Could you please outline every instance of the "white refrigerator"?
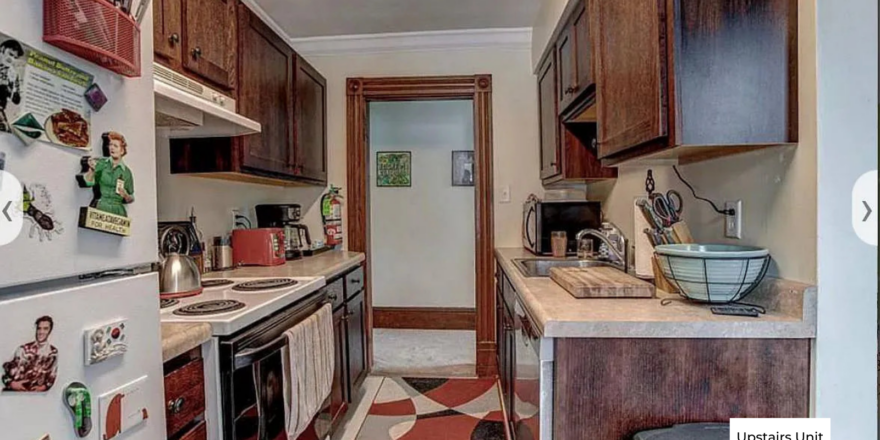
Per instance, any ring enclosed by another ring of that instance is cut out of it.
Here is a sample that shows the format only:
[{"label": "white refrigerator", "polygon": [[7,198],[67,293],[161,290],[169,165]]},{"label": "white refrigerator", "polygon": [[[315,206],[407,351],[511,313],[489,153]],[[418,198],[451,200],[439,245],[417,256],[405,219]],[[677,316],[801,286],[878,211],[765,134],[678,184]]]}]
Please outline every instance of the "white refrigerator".
[{"label": "white refrigerator", "polygon": [[[12,242],[0,247],[0,440],[79,439],[159,440],[165,438],[162,359],[158,299],[158,277],[156,272],[85,280],[82,275],[145,266],[157,261],[155,135],[152,77],[152,14],[150,10],[141,24],[141,75],[137,78],[123,77],[43,42],[43,0],[3,0],[0,9],[0,33],[91,74],[109,101],[90,116],[90,141],[85,152],[40,141],[28,145],[12,134],[0,131],[0,167],[23,183],[34,196],[33,205],[54,221],[52,230],[27,217],[20,235]],[[130,235],[122,236],[78,227],[80,209],[91,203],[93,191],[79,187],[76,179],[85,156],[103,157],[101,134],[112,131],[124,134],[127,144],[124,162],[133,177],[133,201],[125,205],[131,222]],[[12,95],[0,85],[0,105],[11,105]],[[3,70],[3,49],[0,45],[0,80],[9,78]],[[84,4],[86,0],[71,0],[70,4]]]}]

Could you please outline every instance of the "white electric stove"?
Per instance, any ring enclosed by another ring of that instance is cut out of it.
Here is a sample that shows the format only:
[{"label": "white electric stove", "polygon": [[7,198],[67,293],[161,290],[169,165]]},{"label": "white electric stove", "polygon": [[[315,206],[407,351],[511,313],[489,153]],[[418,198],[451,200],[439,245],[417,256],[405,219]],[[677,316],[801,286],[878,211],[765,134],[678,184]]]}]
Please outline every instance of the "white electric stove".
[{"label": "white electric stove", "polygon": [[191,297],[161,301],[161,322],[166,323],[210,323],[214,336],[224,336],[233,334],[252,325],[308,296],[325,285],[325,279],[321,277],[293,277],[289,278],[209,278],[203,280],[203,293]]}]

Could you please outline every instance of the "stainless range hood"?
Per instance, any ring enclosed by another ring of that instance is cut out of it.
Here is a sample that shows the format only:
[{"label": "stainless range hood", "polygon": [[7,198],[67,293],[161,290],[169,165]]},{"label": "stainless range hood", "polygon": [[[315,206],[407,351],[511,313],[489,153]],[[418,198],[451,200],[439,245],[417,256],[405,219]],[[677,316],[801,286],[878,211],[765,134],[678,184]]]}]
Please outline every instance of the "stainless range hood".
[{"label": "stainless range hood", "polygon": [[258,133],[262,130],[259,123],[235,113],[235,100],[154,62],[154,78],[155,116],[157,129],[165,129],[170,138],[233,137]]}]

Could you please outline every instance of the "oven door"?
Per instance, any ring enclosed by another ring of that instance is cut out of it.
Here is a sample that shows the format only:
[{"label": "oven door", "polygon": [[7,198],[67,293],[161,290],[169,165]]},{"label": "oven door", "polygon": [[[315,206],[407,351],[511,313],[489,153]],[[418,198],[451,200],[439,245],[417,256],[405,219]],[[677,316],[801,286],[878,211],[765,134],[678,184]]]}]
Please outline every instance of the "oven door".
[{"label": "oven door", "polygon": [[285,403],[286,385],[285,376],[288,366],[288,340],[284,335],[263,346],[254,348],[246,348],[234,356],[232,416],[234,428],[234,440],[287,440],[286,423],[287,409]]}]

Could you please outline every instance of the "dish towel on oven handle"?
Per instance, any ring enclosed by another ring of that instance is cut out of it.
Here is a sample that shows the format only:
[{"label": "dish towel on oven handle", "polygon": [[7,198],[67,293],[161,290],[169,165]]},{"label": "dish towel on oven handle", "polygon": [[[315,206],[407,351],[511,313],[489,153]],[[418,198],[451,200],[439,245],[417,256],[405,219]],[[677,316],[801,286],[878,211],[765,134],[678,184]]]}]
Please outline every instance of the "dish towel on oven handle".
[{"label": "dish towel on oven handle", "polygon": [[331,390],[335,366],[332,304],[326,304],[305,320],[285,332],[289,343],[285,374],[285,391],[286,422],[288,438],[294,440],[305,431],[311,421],[321,408],[322,404],[330,394]]}]

